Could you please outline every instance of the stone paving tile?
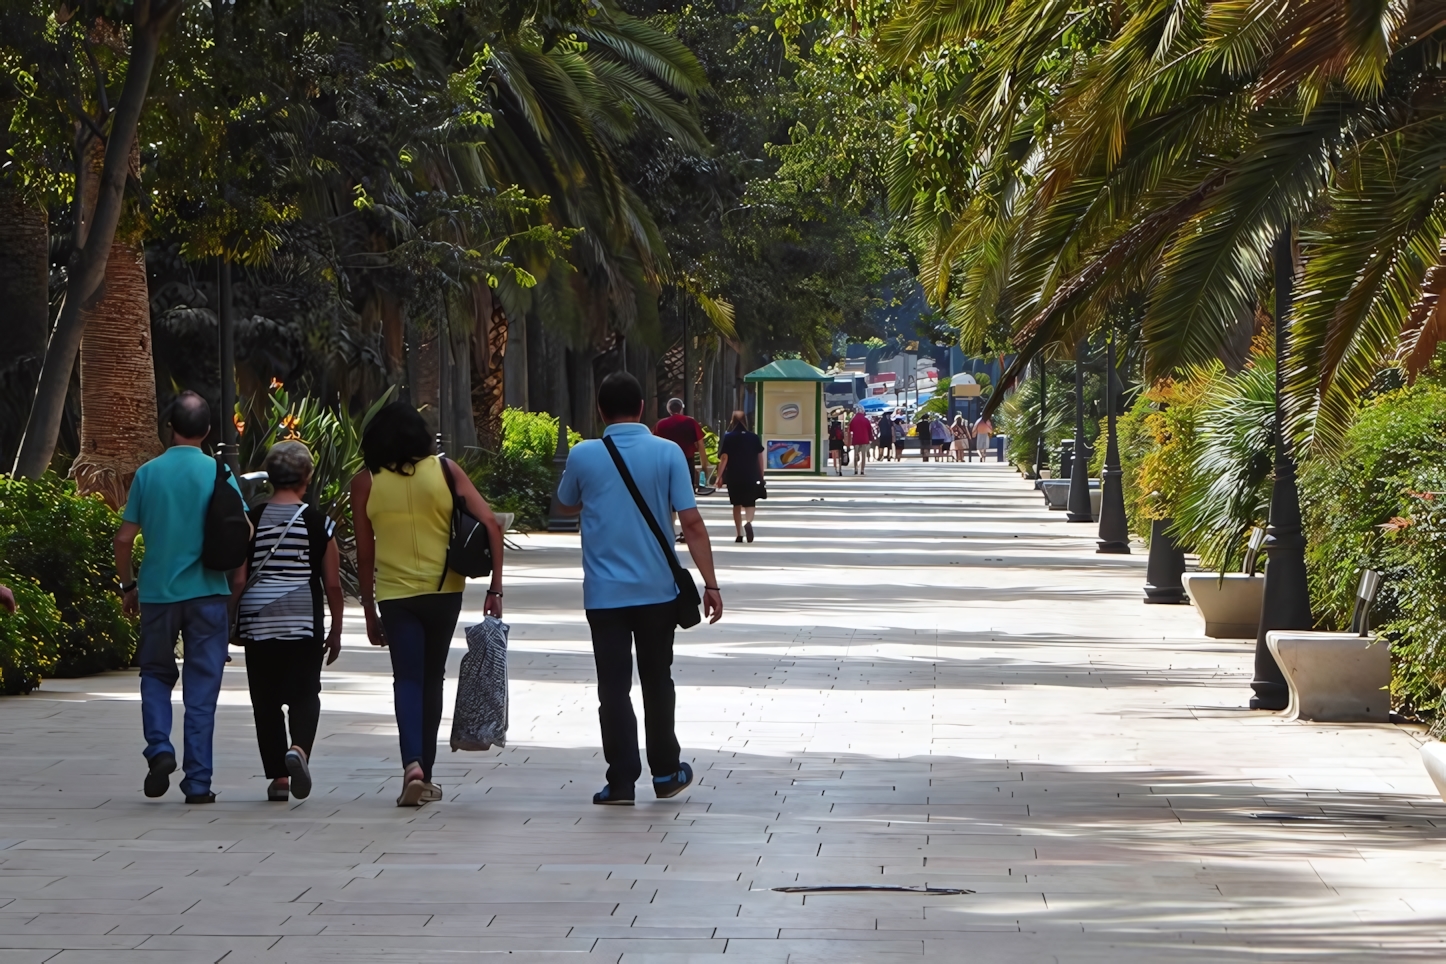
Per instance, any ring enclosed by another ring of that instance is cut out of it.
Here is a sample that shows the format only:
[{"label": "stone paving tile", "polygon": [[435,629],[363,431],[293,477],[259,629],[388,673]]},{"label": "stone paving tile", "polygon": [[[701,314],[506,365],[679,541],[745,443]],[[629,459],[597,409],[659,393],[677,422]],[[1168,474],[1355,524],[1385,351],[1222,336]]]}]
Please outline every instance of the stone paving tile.
[{"label": "stone paving tile", "polygon": [[[483,754],[442,754],[436,770],[445,801],[412,813],[392,807],[398,774],[387,655],[366,645],[358,613],[347,614],[344,657],[326,672],[311,799],[283,806],[265,803],[240,651],[227,671],[218,718],[216,806],[144,800],[134,674],[50,681],[32,695],[0,700],[8,784],[0,789],[0,962],[371,964],[409,954],[449,961],[747,961],[774,964],[900,960],[1101,962],[1446,960],[1446,811],[1419,765],[1411,727],[1302,725],[1245,710],[1253,647],[1248,642],[1205,640],[1190,608],[1141,605],[1144,556],[1097,557],[1090,526],[1070,526],[1002,465],[875,466],[866,478],[778,479],[759,515],[757,544],[716,546],[729,614],[722,623],[679,635],[675,658],[681,742],[700,779],[684,796],[619,810],[587,803],[602,778],[590,646],[582,613],[576,536],[524,536],[507,561],[513,725],[508,746]],[[853,883],[965,888],[970,894],[782,894],[772,887]],[[481,587],[468,589],[462,622],[481,619]],[[723,536],[727,507],[705,498],[704,515]]]}]

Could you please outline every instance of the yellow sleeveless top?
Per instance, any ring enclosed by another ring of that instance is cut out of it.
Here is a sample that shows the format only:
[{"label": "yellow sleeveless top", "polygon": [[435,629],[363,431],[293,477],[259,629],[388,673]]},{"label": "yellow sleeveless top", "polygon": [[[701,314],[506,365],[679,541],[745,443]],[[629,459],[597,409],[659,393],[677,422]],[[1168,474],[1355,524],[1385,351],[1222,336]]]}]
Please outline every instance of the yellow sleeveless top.
[{"label": "yellow sleeveless top", "polygon": [[461,592],[465,585],[464,577],[449,570],[439,590],[438,584],[446,567],[446,552],[449,544],[452,498],[438,458],[433,455],[416,464],[412,475],[402,475],[386,469],[372,474],[372,488],[367,504],[367,515],[374,531],[376,548],[376,597],[378,601],[430,594]]}]

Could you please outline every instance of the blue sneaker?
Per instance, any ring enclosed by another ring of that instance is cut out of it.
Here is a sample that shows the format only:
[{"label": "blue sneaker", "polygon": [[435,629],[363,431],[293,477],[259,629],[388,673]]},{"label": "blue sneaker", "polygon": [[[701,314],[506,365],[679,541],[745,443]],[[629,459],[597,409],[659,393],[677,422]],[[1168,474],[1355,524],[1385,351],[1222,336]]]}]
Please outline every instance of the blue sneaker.
[{"label": "blue sneaker", "polygon": [[632,787],[624,788],[616,788],[611,785],[607,785],[600,791],[593,796],[593,803],[597,805],[630,806],[635,806],[635,792]]},{"label": "blue sneaker", "polygon": [[670,798],[680,793],[692,784],[694,775],[690,764],[681,761],[679,772],[666,777],[653,777],[653,783],[656,796],[660,799]]}]

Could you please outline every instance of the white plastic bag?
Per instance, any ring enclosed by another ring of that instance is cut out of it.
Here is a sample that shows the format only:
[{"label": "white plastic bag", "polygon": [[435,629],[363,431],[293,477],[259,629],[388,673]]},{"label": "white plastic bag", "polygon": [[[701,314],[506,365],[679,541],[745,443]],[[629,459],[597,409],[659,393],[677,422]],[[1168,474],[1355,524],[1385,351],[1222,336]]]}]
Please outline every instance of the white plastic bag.
[{"label": "white plastic bag", "polygon": [[504,746],[508,724],[507,643],[508,625],[495,617],[487,616],[482,623],[468,627],[465,634],[469,650],[461,660],[450,744],[452,750],[478,751]]}]

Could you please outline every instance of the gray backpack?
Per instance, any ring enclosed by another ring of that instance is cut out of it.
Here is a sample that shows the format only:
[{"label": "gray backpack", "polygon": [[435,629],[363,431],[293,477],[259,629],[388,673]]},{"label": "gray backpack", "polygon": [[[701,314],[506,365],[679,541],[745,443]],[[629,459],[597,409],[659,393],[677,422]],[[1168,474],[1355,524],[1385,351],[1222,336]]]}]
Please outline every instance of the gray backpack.
[{"label": "gray backpack", "polygon": [[478,751],[504,746],[508,724],[507,664],[507,635],[510,628],[497,617],[487,616],[482,623],[468,627],[465,634],[469,651],[461,659],[450,744],[452,750]]}]

